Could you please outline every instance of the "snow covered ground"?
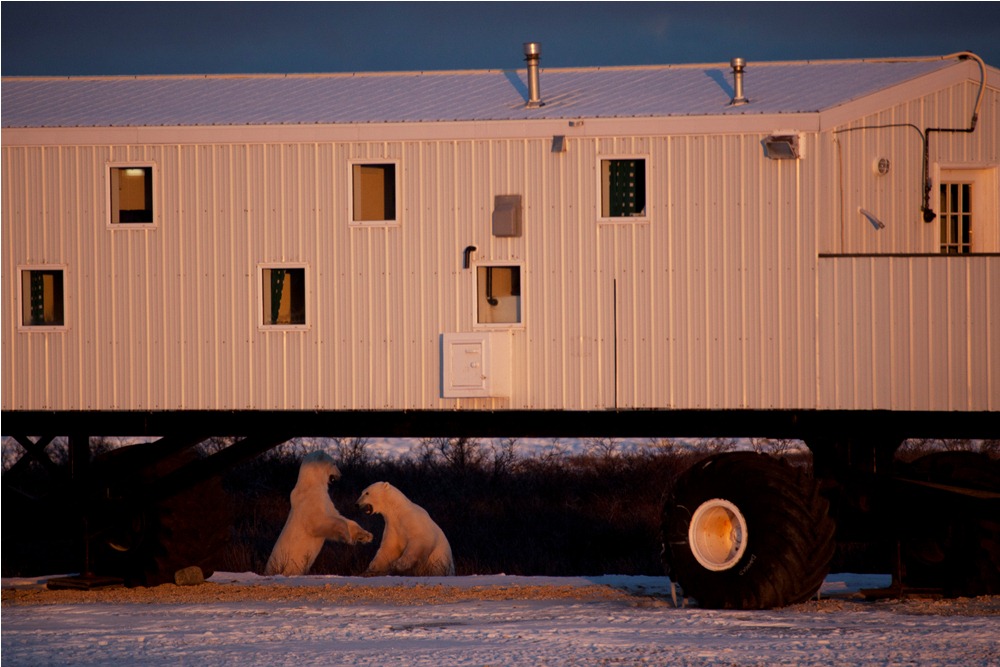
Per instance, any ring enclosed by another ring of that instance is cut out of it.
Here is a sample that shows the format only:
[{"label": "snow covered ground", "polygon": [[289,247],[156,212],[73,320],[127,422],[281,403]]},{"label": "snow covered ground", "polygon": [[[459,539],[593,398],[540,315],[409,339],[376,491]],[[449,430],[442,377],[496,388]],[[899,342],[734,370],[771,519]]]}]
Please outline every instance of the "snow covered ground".
[{"label": "snow covered ground", "polygon": [[[216,573],[209,582],[218,586],[164,587],[147,591],[216,590],[217,599],[150,598],[143,601],[93,600],[74,591],[40,593],[29,605],[13,601],[14,594],[44,588],[45,579],[3,579],[0,662],[6,667],[56,665],[270,665],[401,665],[519,665],[932,665],[993,666],[1000,664],[1000,596],[967,600],[906,600],[864,601],[856,591],[888,584],[887,576],[830,575],[818,600],[775,611],[719,611],[673,606],[667,578],[659,577],[550,578],[495,576],[424,579],[328,577],[267,578],[252,574]],[[308,595],[312,592],[338,593],[349,590],[365,590],[362,596],[333,603]],[[223,595],[227,591],[275,592],[273,587],[288,587],[282,599]],[[450,591],[459,595],[436,594],[402,603],[395,592]],[[549,597],[543,593],[549,588],[563,593]],[[536,591],[536,595],[518,595],[519,589]]]}]

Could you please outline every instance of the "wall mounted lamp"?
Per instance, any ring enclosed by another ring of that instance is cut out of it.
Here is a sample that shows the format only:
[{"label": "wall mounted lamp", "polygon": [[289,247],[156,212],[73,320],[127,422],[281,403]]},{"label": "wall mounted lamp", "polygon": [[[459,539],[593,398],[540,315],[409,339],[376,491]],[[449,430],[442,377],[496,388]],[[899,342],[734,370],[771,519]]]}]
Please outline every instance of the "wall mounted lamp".
[{"label": "wall mounted lamp", "polygon": [[798,134],[772,134],[765,138],[763,142],[765,157],[774,160],[798,159],[802,156]]}]

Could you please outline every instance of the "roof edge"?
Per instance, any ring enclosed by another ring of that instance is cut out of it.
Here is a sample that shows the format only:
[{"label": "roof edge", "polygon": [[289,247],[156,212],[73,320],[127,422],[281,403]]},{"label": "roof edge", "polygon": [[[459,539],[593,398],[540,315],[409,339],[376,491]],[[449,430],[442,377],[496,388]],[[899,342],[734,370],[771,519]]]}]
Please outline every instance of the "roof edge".
[{"label": "roof edge", "polygon": [[568,139],[611,136],[625,131],[652,136],[672,135],[769,133],[780,127],[809,132],[820,130],[820,113],[804,112],[792,114],[728,115],[624,118],[589,118],[575,126],[566,118],[546,119],[474,121],[443,121],[293,125],[120,127],[116,128],[3,128],[3,147],[19,147],[74,145],[193,145],[255,142],[276,143],[303,143],[369,141],[449,141],[482,140],[484,136],[501,139],[549,138],[554,134],[564,134]]},{"label": "roof edge", "polygon": [[[503,68],[440,70],[360,71],[346,72],[262,73],[208,73],[164,74],[72,75],[8,75],[0,77],[1,81],[67,81],[177,80],[294,79],[341,78],[376,78],[396,76],[441,76],[502,74],[521,71],[522,67]],[[970,52],[957,52],[945,55],[844,59],[819,59],[764,61],[748,61],[748,67],[839,65],[874,63],[899,63],[928,62],[958,58],[963,55],[976,56]],[[562,67],[541,67],[540,72],[652,71],[681,69],[730,68],[730,61],[717,62],[602,66]]]}]

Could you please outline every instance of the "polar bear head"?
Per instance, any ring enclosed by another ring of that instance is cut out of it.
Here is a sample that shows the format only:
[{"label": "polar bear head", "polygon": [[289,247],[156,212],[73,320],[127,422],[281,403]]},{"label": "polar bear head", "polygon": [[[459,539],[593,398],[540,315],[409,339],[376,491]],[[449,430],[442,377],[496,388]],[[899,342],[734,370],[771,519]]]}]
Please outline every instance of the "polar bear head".
[{"label": "polar bear head", "polygon": [[299,472],[297,485],[308,487],[314,487],[321,486],[325,488],[328,484],[340,479],[341,473],[330,456],[323,451],[314,451],[303,457]]},{"label": "polar bear head", "polygon": [[397,501],[403,495],[399,491],[388,482],[376,482],[368,487],[363,491],[358,499],[356,504],[358,508],[367,514],[384,514],[386,509]]}]

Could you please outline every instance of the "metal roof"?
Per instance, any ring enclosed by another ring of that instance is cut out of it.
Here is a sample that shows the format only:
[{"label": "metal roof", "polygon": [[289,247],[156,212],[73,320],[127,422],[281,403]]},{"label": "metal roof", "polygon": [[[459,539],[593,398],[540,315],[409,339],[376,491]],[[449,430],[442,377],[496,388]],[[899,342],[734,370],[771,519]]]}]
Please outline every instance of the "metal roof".
[{"label": "metal roof", "polygon": [[731,107],[733,76],[729,64],[687,65],[541,70],[541,96],[544,106],[527,109],[528,88],[524,70],[450,71],[344,74],[68,77],[64,78],[6,77],[0,83],[2,127],[11,128],[287,125],[462,121],[489,121],[568,118],[623,118],[808,113],[822,111],[953,65],[954,61],[868,60],[747,63],[743,85],[750,104]]}]

